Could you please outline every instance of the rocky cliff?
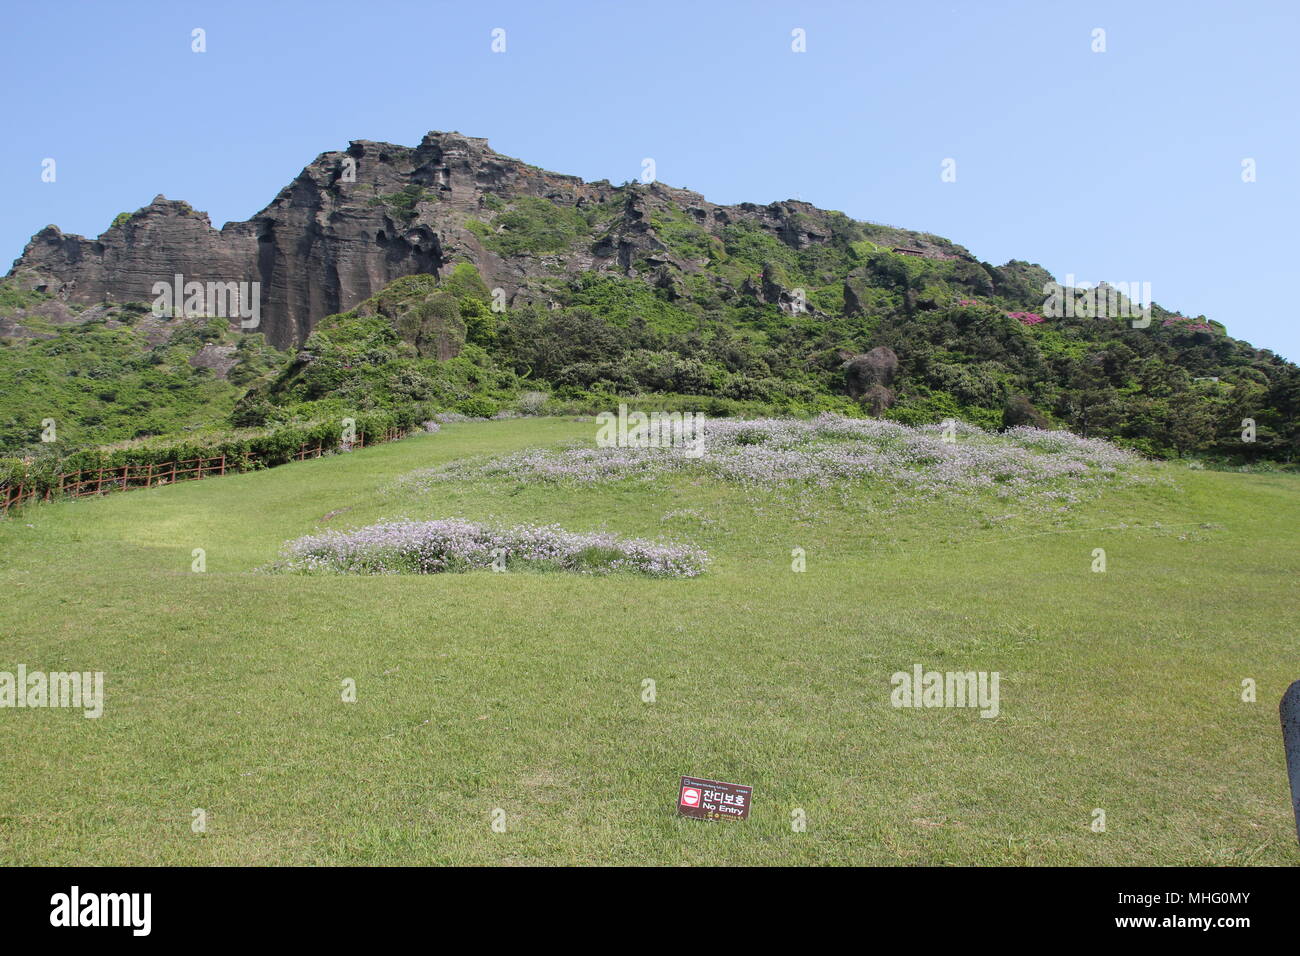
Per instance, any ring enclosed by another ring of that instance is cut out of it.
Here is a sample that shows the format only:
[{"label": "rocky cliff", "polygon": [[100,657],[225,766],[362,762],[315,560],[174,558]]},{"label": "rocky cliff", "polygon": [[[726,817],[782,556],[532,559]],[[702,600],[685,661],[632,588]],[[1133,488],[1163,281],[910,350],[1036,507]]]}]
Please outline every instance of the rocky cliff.
[{"label": "rocky cliff", "polygon": [[[741,222],[795,250],[826,242],[848,225],[856,238],[934,258],[971,258],[963,249],[937,237],[863,223],[795,201],[758,205],[718,206],[692,192],[655,183],[618,186],[545,171],[492,151],[484,139],[431,131],[416,148],[361,140],[341,152],[323,153],[251,220],[213,228],[207,215],[159,195],[149,206],[119,219],[97,239],[65,234],[52,225],[35,234],[9,275],[24,286],[49,292],[71,305],[153,300],[153,285],[183,274],[186,282],[260,282],[261,330],[278,348],[300,344],[321,317],[349,309],[403,275],[445,274],[457,260],[474,262],[489,287],[502,290],[505,306],[546,298],[546,279],[592,271],[637,277],[670,291],[709,262],[711,247],[727,227]],[[792,292],[766,270],[760,275],[730,277],[735,287],[761,301],[789,305]],[[516,208],[531,200],[537,224]],[[683,241],[667,241],[664,229]]]}]

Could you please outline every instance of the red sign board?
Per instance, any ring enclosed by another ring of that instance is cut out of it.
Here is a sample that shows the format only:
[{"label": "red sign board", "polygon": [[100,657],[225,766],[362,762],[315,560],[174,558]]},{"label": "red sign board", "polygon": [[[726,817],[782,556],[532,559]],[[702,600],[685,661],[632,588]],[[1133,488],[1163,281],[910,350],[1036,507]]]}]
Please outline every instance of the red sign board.
[{"label": "red sign board", "polygon": [[679,790],[678,809],[679,814],[700,819],[744,819],[748,817],[752,800],[752,787],[698,778],[682,776]]}]

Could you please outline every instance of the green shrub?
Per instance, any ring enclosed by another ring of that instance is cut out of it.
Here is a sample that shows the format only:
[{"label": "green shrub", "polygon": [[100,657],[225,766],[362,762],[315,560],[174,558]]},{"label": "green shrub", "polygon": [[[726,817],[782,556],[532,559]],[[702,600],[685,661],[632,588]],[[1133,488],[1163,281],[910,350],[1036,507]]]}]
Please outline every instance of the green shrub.
[{"label": "green shrub", "polygon": [[482,239],[486,247],[506,256],[526,254],[537,255],[561,252],[569,248],[580,238],[588,234],[588,222],[576,209],[558,206],[548,200],[535,197],[522,197],[513,201],[510,209],[499,214],[494,221],[494,228],[470,220],[465,224]]},{"label": "green shrub", "polygon": [[470,417],[483,418],[491,418],[501,410],[498,403],[483,396],[474,396],[458,403],[455,410]]}]

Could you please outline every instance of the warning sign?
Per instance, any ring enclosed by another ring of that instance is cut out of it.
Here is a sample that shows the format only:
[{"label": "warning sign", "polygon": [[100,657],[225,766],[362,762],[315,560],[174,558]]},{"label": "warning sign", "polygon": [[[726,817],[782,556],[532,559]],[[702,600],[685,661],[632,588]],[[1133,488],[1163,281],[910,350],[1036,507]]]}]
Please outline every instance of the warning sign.
[{"label": "warning sign", "polygon": [[744,819],[748,817],[752,798],[752,787],[718,781],[682,776],[680,784],[678,806],[679,814],[701,819]]}]

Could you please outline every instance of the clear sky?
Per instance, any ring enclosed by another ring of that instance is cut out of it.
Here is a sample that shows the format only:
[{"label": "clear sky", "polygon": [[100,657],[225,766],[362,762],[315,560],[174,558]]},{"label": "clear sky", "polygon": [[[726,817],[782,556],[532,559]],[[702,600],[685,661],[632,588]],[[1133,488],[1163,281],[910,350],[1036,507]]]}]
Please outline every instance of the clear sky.
[{"label": "clear sky", "polygon": [[[1165,307],[1222,321],[1235,336],[1300,360],[1296,306],[1281,285],[1293,272],[1300,218],[1300,1],[1092,0],[829,2],[438,2],[46,1],[8,5],[0,38],[6,140],[0,161],[0,259],[7,265],[47,223],[91,237],[103,232],[117,213],[140,208],[160,193],[209,212],[215,225],[252,216],[318,154],[361,138],[413,145],[431,128],[487,137],[496,150],[544,168],[617,183],[639,177],[643,158],[654,158],[659,179],[724,203],[800,198],[859,218],[938,233],[995,263],[1024,258],[1081,281],[1150,282],[1154,299]],[[206,53],[191,52],[191,30],[206,30]],[[505,29],[506,52],[492,53],[492,29]],[[806,31],[806,53],[791,51],[794,29]],[[56,160],[56,182],[40,179],[45,158]],[[1254,159],[1257,182],[1242,182],[1244,159]],[[945,159],[955,160],[956,182],[940,179]],[[1105,52],[1092,52],[1096,28],[1105,30]]]}]

